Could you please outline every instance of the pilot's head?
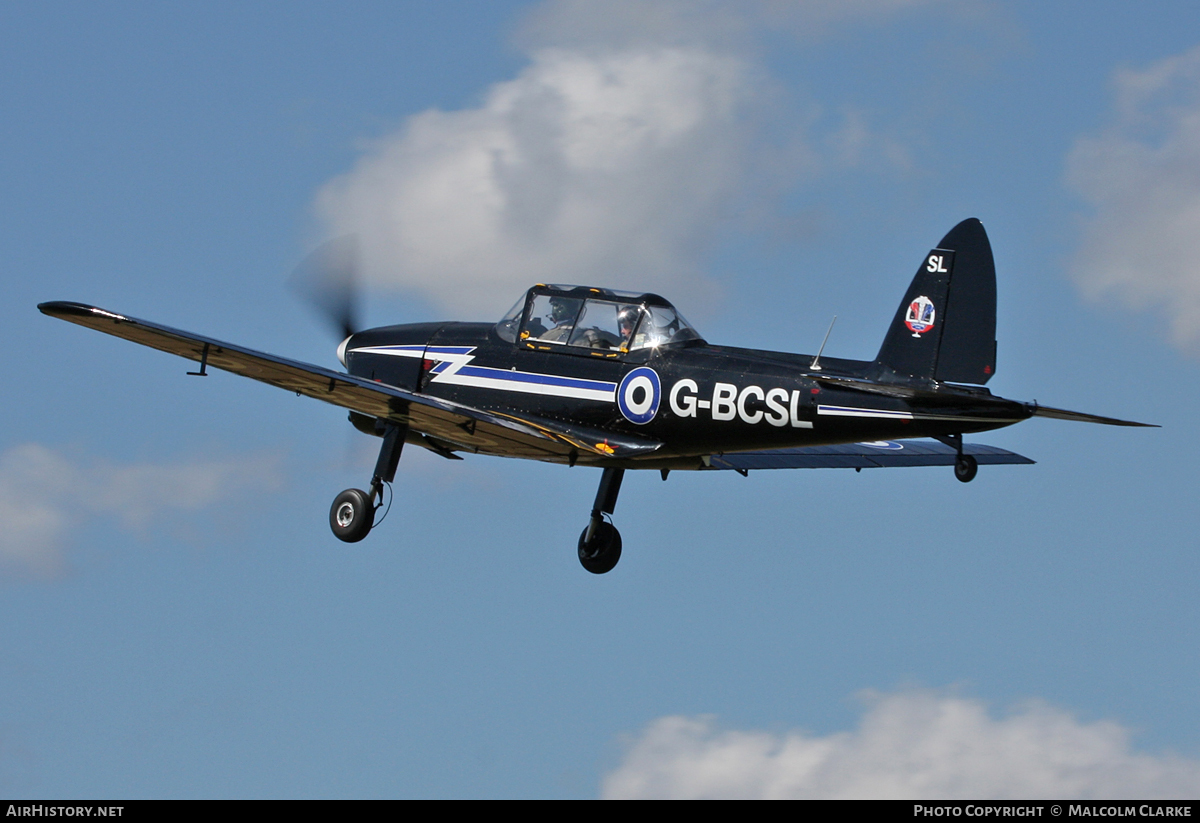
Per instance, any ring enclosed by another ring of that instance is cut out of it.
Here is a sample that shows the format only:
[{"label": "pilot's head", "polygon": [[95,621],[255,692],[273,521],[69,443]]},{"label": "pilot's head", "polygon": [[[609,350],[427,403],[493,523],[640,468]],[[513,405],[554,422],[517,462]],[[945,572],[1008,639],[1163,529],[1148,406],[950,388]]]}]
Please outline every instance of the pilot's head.
[{"label": "pilot's head", "polygon": [[632,333],[637,323],[638,317],[638,309],[633,306],[622,308],[618,315],[618,324],[622,337],[628,338]]},{"label": "pilot's head", "polygon": [[557,324],[573,320],[575,313],[575,307],[572,300],[567,298],[555,297],[551,297],[550,302],[551,309],[550,316],[552,321]]}]

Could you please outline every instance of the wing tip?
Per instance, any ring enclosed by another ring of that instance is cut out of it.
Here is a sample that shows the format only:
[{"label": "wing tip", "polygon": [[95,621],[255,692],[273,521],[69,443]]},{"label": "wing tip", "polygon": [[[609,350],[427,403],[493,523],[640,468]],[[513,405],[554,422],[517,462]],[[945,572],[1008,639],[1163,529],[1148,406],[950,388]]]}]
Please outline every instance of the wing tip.
[{"label": "wing tip", "polygon": [[72,301],[50,301],[37,304],[37,308],[45,315],[65,319],[73,317],[104,317],[116,320],[125,321],[129,319],[118,314],[101,309],[97,307]]},{"label": "wing tip", "polygon": [[76,314],[86,311],[89,307],[83,304],[71,301],[49,301],[40,303],[37,306],[38,310],[45,314],[52,316],[69,313]]}]

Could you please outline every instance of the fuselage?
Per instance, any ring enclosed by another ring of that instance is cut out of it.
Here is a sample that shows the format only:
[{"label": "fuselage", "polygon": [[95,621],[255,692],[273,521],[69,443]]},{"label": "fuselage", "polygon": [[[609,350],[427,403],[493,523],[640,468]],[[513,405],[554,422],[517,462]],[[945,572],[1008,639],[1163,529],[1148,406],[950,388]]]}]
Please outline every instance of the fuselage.
[{"label": "fuselage", "polygon": [[[971,433],[1007,426],[1031,416],[1024,404],[992,396],[986,389],[946,386],[934,400],[897,397],[830,385],[810,377],[813,356],[709,345],[702,340],[625,352],[569,346],[540,347],[501,338],[496,324],[449,322],[380,327],[355,334],[343,346],[344,363],[351,374],[481,409],[530,418],[583,424],[604,431],[644,436],[664,443],[663,447],[640,461],[643,468],[699,466],[706,455],[766,449]],[[821,358],[821,374],[870,381],[870,362]]]}]

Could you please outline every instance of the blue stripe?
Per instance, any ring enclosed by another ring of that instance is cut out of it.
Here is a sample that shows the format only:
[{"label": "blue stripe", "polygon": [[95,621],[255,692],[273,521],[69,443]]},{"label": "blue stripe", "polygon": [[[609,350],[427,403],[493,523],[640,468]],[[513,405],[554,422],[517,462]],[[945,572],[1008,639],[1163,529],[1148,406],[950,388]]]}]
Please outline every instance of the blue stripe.
[{"label": "blue stripe", "polygon": [[570,388],[610,391],[615,389],[616,383],[562,377],[552,375],[517,372],[487,367],[465,365],[456,372],[456,375],[483,377],[508,380],[514,382],[529,383]]}]

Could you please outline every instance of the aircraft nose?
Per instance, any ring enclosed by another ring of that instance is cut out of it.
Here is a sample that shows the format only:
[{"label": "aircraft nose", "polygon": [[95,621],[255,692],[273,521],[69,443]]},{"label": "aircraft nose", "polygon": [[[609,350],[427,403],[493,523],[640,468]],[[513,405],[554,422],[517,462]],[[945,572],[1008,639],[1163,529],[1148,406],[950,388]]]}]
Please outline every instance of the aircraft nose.
[{"label": "aircraft nose", "polygon": [[353,335],[351,335],[342,341],[337,348],[336,353],[338,359],[344,367],[348,367],[346,363],[346,351],[349,341]]}]

